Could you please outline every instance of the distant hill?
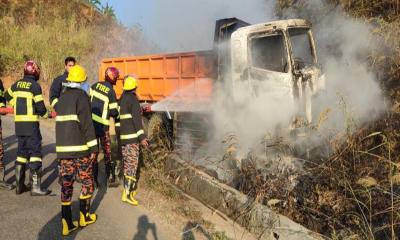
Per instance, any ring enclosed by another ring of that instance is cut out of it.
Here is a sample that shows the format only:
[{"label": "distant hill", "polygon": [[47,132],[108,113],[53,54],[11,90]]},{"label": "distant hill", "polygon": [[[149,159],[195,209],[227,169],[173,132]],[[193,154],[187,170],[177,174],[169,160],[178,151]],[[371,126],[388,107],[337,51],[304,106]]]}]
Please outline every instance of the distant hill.
[{"label": "distant hill", "polygon": [[42,70],[42,77],[41,82],[44,88],[48,87],[54,77],[63,72],[63,61],[66,56],[75,56],[81,64],[88,68],[90,82],[97,80],[98,64],[101,58],[122,55],[133,55],[140,49],[148,48],[147,42],[139,27],[128,28],[119,24],[116,19],[102,13],[98,8],[87,1],[41,0],[0,0],[0,43],[0,76],[8,82],[12,82],[20,78],[23,64],[26,59],[35,59],[40,63]]}]

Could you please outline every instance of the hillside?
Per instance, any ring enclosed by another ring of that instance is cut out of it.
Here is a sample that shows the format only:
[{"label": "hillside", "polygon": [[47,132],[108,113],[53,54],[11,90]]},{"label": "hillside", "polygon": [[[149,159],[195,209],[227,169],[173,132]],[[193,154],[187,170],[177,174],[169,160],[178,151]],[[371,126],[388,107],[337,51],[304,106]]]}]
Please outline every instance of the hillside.
[{"label": "hillside", "polygon": [[[289,15],[303,17],[317,23],[336,11],[340,11],[353,22],[357,21],[370,27],[374,37],[379,40],[379,47],[372,50],[359,57],[361,61],[367,63],[368,70],[374,74],[384,92],[387,108],[378,120],[359,123],[354,119],[350,112],[348,117],[351,126],[338,133],[332,138],[326,140],[326,145],[332,149],[332,153],[327,157],[304,162],[304,167],[307,173],[301,176],[293,174],[286,178],[278,179],[273,175],[263,176],[252,168],[243,169],[243,174],[247,179],[243,185],[243,190],[254,196],[283,214],[311,229],[333,239],[400,239],[400,159],[399,131],[400,75],[400,6],[398,1],[327,0],[303,1],[279,0],[277,9],[281,16]],[[284,187],[294,179],[299,183],[293,190],[289,191]],[[333,31],[329,37],[333,38],[342,38],[338,31]],[[364,99],[367,105],[369,99]],[[335,49],[330,53],[335,54]]]},{"label": "hillside", "polygon": [[41,81],[45,94],[53,78],[63,72],[63,59],[70,55],[76,57],[79,62],[88,69],[90,82],[97,80],[98,69],[97,64],[102,57],[125,54],[135,54],[137,50],[146,47],[143,40],[143,35],[139,27],[128,28],[121,25],[113,18],[100,12],[96,7],[85,1],[42,0],[38,1],[28,0],[20,0],[14,1],[0,0],[0,27],[1,31],[0,38],[0,77],[6,81],[6,86],[21,77],[21,72],[24,61],[28,58],[38,60],[42,70]]}]

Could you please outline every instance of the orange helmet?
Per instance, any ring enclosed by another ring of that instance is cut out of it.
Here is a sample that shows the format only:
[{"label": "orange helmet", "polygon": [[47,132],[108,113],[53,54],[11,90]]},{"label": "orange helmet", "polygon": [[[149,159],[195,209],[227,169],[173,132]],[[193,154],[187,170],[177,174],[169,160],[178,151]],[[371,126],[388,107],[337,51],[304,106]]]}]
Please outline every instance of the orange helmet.
[{"label": "orange helmet", "polygon": [[117,80],[119,77],[119,70],[117,68],[113,67],[108,67],[105,72],[105,79],[106,81],[112,83],[110,84],[115,85]]},{"label": "orange helmet", "polygon": [[34,61],[30,60],[26,62],[24,68],[24,75],[30,75],[34,76],[36,80],[38,80],[40,76],[40,69],[38,65],[34,62]]}]

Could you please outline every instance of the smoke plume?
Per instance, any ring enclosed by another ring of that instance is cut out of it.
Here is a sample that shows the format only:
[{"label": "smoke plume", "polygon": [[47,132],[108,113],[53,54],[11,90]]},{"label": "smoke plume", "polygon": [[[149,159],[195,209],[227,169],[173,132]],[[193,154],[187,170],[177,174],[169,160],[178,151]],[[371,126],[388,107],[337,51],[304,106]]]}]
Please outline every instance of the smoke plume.
[{"label": "smoke plume", "polygon": [[215,20],[223,18],[236,17],[252,23],[258,23],[267,21],[273,16],[274,4],[269,4],[264,0],[249,0],[245,1],[237,0],[200,0],[196,1],[178,0],[171,0],[167,1],[159,0],[153,0],[153,7],[150,13],[148,26],[152,28],[149,34],[165,51],[173,52],[201,50],[207,50],[212,48]]},{"label": "smoke plume", "polygon": [[[368,56],[372,51],[377,49],[377,39],[373,36],[371,27],[365,22],[346,16],[340,7],[333,7],[323,0],[299,1],[294,7],[283,12],[281,16],[274,16],[279,19],[300,18],[307,19],[313,23],[313,30],[317,45],[317,50],[320,64],[326,80],[326,89],[313,98],[313,117],[315,125],[321,118],[322,113],[326,113],[325,120],[319,123],[319,130],[317,134],[326,137],[352,127],[350,123],[355,124],[362,124],[376,119],[385,108],[382,93],[375,73],[369,70]],[[217,135],[217,139],[223,136],[224,132],[231,131],[237,133],[241,154],[246,154],[250,149],[256,147],[264,136],[274,135],[279,127],[287,127],[293,119],[294,113],[298,111],[296,103],[289,100],[289,93],[278,93],[269,87],[270,79],[266,80],[258,85],[258,96],[254,97],[246,83],[240,83],[238,88],[234,88],[239,105],[227,105],[226,91],[220,91],[213,111]],[[314,144],[322,144],[319,140]]]},{"label": "smoke plume", "polygon": [[[316,146],[321,143],[321,137],[325,137],[351,128],[350,123],[362,124],[376,119],[385,109],[383,98],[376,74],[369,69],[368,57],[371,52],[377,50],[379,46],[370,26],[364,21],[355,19],[345,14],[341,8],[333,6],[324,0],[298,1],[289,9],[282,10],[279,15],[275,14],[276,1],[255,0],[243,2],[238,0],[232,1],[227,0],[217,1],[208,0],[196,1],[173,0],[171,1],[156,1],[152,13],[152,22],[148,26],[153,28],[150,37],[157,38],[157,43],[161,42],[160,47],[168,51],[183,51],[206,50],[212,48],[214,27],[215,20],[230,17],[237,17],[252,24],[280,19],[301,18],[308,20],[313,24],[313,33],[316,40],[319,63],[326,80],[326,89],[313,98],[313,114],[314,124],[318,124],[318,132],[311,144]],[[262,144],[262,139],[280,134],[280,130],[286,128],[293,122],[293,118],[298,109],[298,104],[290,98],[290,89],[281,88],[277,91],[270,82],[279,82],[279,79],[267,79],[257,82],[257,96],[254,95],[254,86],[249,86],[248,82],[238,82],[233,90],[235,98],[233,101],[225,83],[215,84],[215,96],[210,107],[213,117],[213,137],[210,141],[211,148],[201,151],[210,155],[221,151],[226,145],[224,138],[232,133],[236,136],[237,158],[241,159],[251,150]],[[163,110],[166,100],[156,106]]]}]

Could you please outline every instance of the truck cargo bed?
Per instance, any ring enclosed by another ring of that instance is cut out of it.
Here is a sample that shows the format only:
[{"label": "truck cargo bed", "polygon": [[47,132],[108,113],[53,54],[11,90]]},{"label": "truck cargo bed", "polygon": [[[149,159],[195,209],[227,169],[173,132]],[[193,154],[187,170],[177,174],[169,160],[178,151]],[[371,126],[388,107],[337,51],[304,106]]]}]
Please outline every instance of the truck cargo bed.
[{"label": "truck cargo bed", "polygon": [[168,97],[172,97],[189,102],[195,99],[197,101],[202,100],[209,101],[212,91],[212,83],[216,73],[215,66],[216,59],[213,51],[200,51],[196,52],[191,52],[167,54],[150,55],[114,58],[108,58],[102,60],[99,72],[99,79],[104,81],[104,73],[106,68],[112,66],[117,67],[120,71],[120,78],[115,87],[114,86],[118,99],[122,93],[123,77],[129,74],[137,76],[139,80],[139,86],[137,91],[140,101],[145,102],[157,102]]}]

